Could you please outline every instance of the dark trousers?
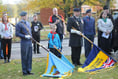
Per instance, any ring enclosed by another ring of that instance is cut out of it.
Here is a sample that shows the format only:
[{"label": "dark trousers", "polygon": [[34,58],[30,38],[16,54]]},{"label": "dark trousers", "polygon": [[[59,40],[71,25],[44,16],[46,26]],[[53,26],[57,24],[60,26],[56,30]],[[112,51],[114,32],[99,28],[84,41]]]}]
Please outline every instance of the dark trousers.
[{"label": "dark trousers", "polygon": [[55,55],[60,58],[61,58],[61,54],[54,48],[50,48],[50,51]]},{"label": "dark trousers", "polygon": [[31,72],[32,68],[32,45],[31,41],[24,41],[26,42],[21,42],[21,54],[22,68],[22,72],[28,74],[26,73]]},{"label": "dark trousers", "polygon": [[58,34],[61,42],[61,51],[62,49],[62,44],[63,38],[63,34]]},{"label": "dark trousers", "polygon": [[[10,58],[11,56],[11,49],[12,39],[2,39],[2,42],[3,50],[4,57],[5,61],[7,56],[9,61]],[[6,46],[8,43],[8,55],[6,55]]]},{"label": "dark trousers", "polygon": [[[36,53],[36,50],[38,54],[40,51],[38,43],[37,45],[36,42],[33,42],[34,53]],[[35,36],[34,39],[38,42],[40,43],[40,36]]]},{"label": "dark trousers", "polygon": [[[88,40],[84,39],[84,43],[85,53],[85,57],[87,58],[92,48],[92,46],[90,42]],[[84,35],[93,42],[94,40],[94,35]]]},{"label": "dark trousers", "polygon": [[63,34],[58,34],[60,38],[61,43],[63,40]]},{"label": "dark trousers", "polygon": [[[40,52],[39,47],[38,43],[37,45],[36,42],[33,43],[34,51],[35,54],[37,49],[37,53],[39,53]],[[37,42],[41,43],[38,41],[37,41]]]},{"label": "dark trousers", "polygon": [[80,63],[80,59],[81,51],[81,47],[71,47],[71,53],[72,51],[71,55],[72,63],[77,65],[78,64]]},{"label": "dark trousers", "polygon": [[107,53],[110,54],[112,53],[110,53],[111,51],[111,39],[112,41],[111,36],[111,34],[108,39],[107,39],[103,37],[102,38],[102,33],[104,32],[98,31],[98,46]]}]

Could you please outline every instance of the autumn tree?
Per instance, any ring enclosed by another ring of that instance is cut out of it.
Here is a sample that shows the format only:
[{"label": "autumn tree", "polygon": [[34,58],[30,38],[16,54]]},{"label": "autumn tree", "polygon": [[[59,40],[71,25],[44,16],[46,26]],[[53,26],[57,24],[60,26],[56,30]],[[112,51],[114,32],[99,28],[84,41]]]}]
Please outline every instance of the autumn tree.
[{"label": "autumn tree", "polygon": [[2,0],[0,0],[0,18],[2,15],[2,13],[7,11],[6,7],[2,4]]}]

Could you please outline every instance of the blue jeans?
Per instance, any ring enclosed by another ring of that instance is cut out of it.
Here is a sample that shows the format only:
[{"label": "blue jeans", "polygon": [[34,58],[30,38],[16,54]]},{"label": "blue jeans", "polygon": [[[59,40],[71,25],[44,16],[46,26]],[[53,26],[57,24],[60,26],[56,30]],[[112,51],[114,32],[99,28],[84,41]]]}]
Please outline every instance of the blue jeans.
[{"label": "blue jeans", "polygon": [[[87,58],[92,48],[92,46],[90,42],[85,39],[84,38],[84,42],[85,54],[86,59]],[[94,40],[94,35],[84,35],[93,42]]]},{"label": "blue jeans", "polygon": [[1,39],[0,41],[0,59],[3,58],[4,58],[3,53],[2,47],[1,44]]}]

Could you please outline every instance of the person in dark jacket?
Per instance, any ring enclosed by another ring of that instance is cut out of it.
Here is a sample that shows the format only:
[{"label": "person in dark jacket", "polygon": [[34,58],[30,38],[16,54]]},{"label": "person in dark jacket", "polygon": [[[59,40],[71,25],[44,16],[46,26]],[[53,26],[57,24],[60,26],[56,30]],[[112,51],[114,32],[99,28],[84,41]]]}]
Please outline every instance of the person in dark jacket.
[{"label": "person in dark jacket", "polygon": [[114,22],[114,26],[113,37],[113,47],[115,53],[118,49],[118,16]]},{"label": "person in dark jacket", "polygon": [[[93,42],[94,42],[94,38],[96,33],[95,32],[95,20],[93,16],[92,18],[91,9],[89,9],[86,11],[86,15],[83,19],[84,24],[83,31],[85,36]],[[85,54],[86,59],[87,58],[89,54],[90,50],[91,52],[92,47],[91,43],[87,40],[85,39],[84,38],[84,42]]]},{"label": "person in dark jacket", "polygon": [[[69,18],[68,19],[67,26],[67,30],[70,34],[69,45],[71,48],[71,56],[72,62],[75,66],[80,65],[82,65],[80,61],[81,50],[82,44],[82,38],[79,34],[78,36],[78,31],[82,31],[82,27],[83,23],[82,19],[78,16],[80,16],[80,9],[79,8],[75,8],[73,9],[74,13],[73,11],[74,14],[75,15]],[[74,30],[75,29],[77,30]]]},{"label": "person in dark jacket", "polygon": [[[40,42],[40,30],[44,29],[43,28],[43,26],[41,22],[39,21],[38,20],[37,14],[34,14],[33,19],[32,23],[31,21],[32,26],[31,27],[32,31],[32,35],[34,39],[38,42]],[[36,54],[36,50],[37,50],[37,54],[40,54],[39,45],[35,43],[37,42],[33,42],[34,52],[34,54]]]}]

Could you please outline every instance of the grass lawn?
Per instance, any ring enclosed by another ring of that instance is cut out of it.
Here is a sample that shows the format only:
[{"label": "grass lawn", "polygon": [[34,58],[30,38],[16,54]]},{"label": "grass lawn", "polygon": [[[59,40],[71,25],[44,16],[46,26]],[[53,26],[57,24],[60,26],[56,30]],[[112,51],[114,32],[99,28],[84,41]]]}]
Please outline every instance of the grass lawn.
[{"label": "grass lawn", "polygon": [[[46,58],[33,58],[33,64],[32,68],[33,66],[32,72],[36,73],[32,76],[22,76],[21,65],[21,61],[19,60],[12,60],[11,63],[3,64],[3,60],[0,60],[0,79],[52,79],[54,78],[40,77],[40,75],[44,73],[46,65]],[[66,79],[118,79],[118,64],[117,67],[116,67],[113,69],[107,71],[107,70],[102,71],[96,74],[81,73],[79,72],[78,74],[77,69],[78,67],[75,68],[73,73],[71,77],[65,78]],[[81,62],[84,63],[85,59],[83,55],[81,58]],[[66,56],[69,60],[70,60],[70,56]],[[56,77],[55,79],[57,79]]]}]

